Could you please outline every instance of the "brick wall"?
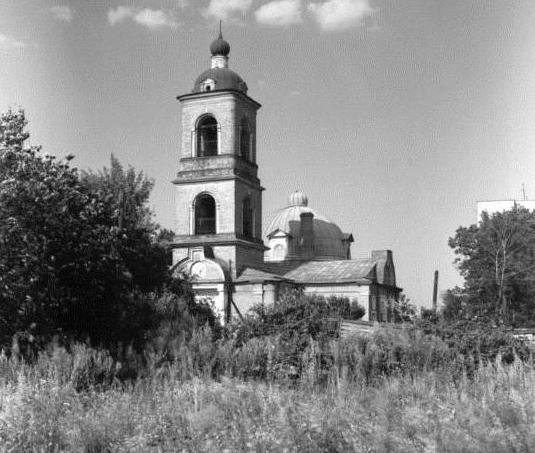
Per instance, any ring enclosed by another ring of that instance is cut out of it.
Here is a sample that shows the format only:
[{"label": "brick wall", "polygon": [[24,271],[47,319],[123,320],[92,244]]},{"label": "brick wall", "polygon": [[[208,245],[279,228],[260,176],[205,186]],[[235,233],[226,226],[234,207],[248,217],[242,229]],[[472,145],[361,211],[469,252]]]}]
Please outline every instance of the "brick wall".
[{"label": "brick wall", "polygon": [[220,154],[239,154],[240,125],[243,117],[248,119],[253,140],[252,152],[254,163],[256,159],[256,111],[258,106],[247,98],[236,93],[219,93],[215,92],[210,94],[203,94],[196,98],[183,99],[182,110],[182,136],[180,158],[192,157],[194,146],[195,127],[199,118],[207,114],[212,115],[218,123],[220,131]]}]

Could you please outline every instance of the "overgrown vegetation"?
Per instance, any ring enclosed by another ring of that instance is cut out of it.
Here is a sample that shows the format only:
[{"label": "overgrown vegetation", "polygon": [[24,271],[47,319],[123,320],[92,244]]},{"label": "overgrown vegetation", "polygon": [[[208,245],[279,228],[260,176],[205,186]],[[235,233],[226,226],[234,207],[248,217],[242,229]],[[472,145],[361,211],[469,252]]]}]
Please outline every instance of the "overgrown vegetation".
[{"label": "overgrown vegetation", "polygon": [[[328,365],[314,340],[302,353],[299,376],[288,374],[276,366],[280,349],[276,339],[269,336],[252,338],[237,348],[230,340],[213,341],[210,330],[201,329],[179,347],[174,361],[161,365],[156,355],[150,355],[144,375],[132,380],[119,379],[122,363],[115,362],[108,354],[80,345],[73,346],[70,353],[60,347],[51,348],[31,366],[14,357],[0,357],[0,451],[169,452],[173,451],[206,452],[293,451],[330,452],[448,452],[531,451],[535,446],[535,434],[531,428],[535,413],[535,373],[531,365],[516,358],[510,365],[504,365],[500,355],[466,374],[462,360],[455,359],[458,352],[439,339],[419,331],[377,327],[372,336],[330,342]],[[256,374],[260,366],[269,370],[264,377]]]},{"label": "overgrown vegetation", "polygon": [[531,248],[523,249],[524,240],[533,230],[532,214],[522,211],[484,219],[482,225],[459,230],[451,243],[463,258],[459,262],[468,284],[448,292],[443,312],[427,311],[417,320],[414,306],[403,296],[391,306],[395,325],[376,326],[371,334],[340,338],[339,320],[362,318],[366,309],[346,298],[309,296],[298,290],[284,293],[273,306],[255,306],[240,323],[223,326],[207,304],[196,303],[189,282],[170,275],[168,246],[173,233],[158,228],[147,205],[153,182],[131,168],[126,170],[112,155],[111,166],[99,172],[80,172],[70,166],[70,155],[63,161],[41,154],[38,147],[25,148],[24,113],[10,111],[0,117],[0,452],[38,451],[129,452],[167,451],[194,452],[299,452],[530,451],[535,449],[535,436],[531,428],[535,415],[535,379],[532,351],[527,344],[514,339],[504,325],[516,319],[529,320],[532,301]]}]

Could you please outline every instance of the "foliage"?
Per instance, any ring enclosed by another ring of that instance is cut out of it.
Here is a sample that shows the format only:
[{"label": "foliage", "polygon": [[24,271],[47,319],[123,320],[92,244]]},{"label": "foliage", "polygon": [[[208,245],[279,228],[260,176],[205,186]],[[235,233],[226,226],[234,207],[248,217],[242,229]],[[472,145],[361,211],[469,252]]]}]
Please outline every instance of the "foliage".
[{"label": "foliage", "polygon": [[531,360],[532,351],[526,342],[514,338],[511,331],[502,326],[490,324],[485,320],[476,321],[463,319],[455,322],[433,319],[434,323],[427,320],[420,321],[417,325],[424,333],[432,335],[442,340],[457,357],[465,370],[471,372],[482,364],[494,361],[499,357],[507,363],[511,363],[516,356],[525,361]]},{"label": "foliage", "polygon": [[337,315],[340,311],[344,311],[345,307],[340,307],[335,298],[330,299],[331,305],[322,297],[314,295],[305,295],[301,289],[292,289],[283,293],[274,305],[266,306],[262,304],[254,306],[245,320],[238,329],[237,336],[241,341],[256,337],[279,335],[283,341],[291,343],[296,350],[303,350],[311,339],[322,341],[334,336],[331,317],[333,313]]},{"label": "foliage", "polygon": [[353,300],[350,305],[349,314],[348,312],[347,318],[352,320],[356,320],[360,319],[366,314],[366,310],[363,306],[359,304],[357,300]]},{"label": "foliage", "polygon": [[131,168],[125,171],[117,160],[112,157],[111,167],[100,172],[81,174],[69,164],[72,155],[61,161],[41,153],[38,147],[24,148],[24,142],[28,137],[24,112],[11,110],[0,117],[0,345],[9,346],[13,335],[18,335],[20,347],[39,348],[56,336],[90,340],[96,344],[114,345],[119,341],[131,341],[140,346],[157,318],[153,308],[153,301],[171,278],[168,272],[168,250],[157,241],[163,234],[152,220],[147,204],[152,182]]},{"label": "foliage", "polygon": [[498,213],[491,216],[484,212],[479,224],[458,228],[454,237],[449,239],[449,244],[458,256],[456,262],[465,281],[464,287],[469,315],[488,318],[514,325],[535,325],[535,230],[535,213],[521,207],[515,207],[511,210]]},{"label": "foliage", "polygon": [[471,313],[467,306],[466,294],[463,289],[457,286],[452,289],[447,290],[442,297],[442,306],[440,310],[440,316],[447,322],[451,322],[458,321],[462,319],[470,319]]},{"label": "foliage", "polygon": [[410,299],[404,294],[400,294],[399,299],[392,302],[392,314],[394,322],[413,322],[416,316],[416,307],[410,303]]},{"label": "foliage", "polygon": [[440,320],[440,313],[437,313],[433,308],[429,308],[421,307],[420,315],[420,319],[425,322],[429,323],[436,324],[441,321]]},{"label": "foliage", "polygon": [[334,296],[330,296],[326,298],[319,297],[320,304],[322,300],[323,300],[330,317],[354,320],[361,319],[365,315],[366,311],[364,307],[360,305],[357,299],[350,300],[348,297]]},{"label": "foliage", "polygon": [[209,341],[212,342],[222,335],[221,323],[210,306],[205,303],[196,301],[191,286],[186,279],[173,279],[168,284],[165,289],[154,298],[153,307],[157,315],[156,326],[151,333],[145,345],[145,349],[159,356],[160,360],[175,360],[182,344],[191,340],[201,328],[206,327],[210,330]]},{"label": "foliage", "polygon": [[169,233],[159,231],[159,226],[152,221],[153,215],[148,206],[149,197],[154,182],[146,178],[142,172],[137,173],[131,166],[126,171],[112,154],[110,168],[104,168],[98,172],[82,172],[81,183],[86,191],[101,204],[98,219],[99,225],[116,234],[113,252],[123,261],[123,265],[131,279],[131,284],[145,292],[161,287],[168,279],[166,250],[156,240]]},{"label": "foliage", "polygon": [[[115,373],[107,357],[80,345],[70,353],[63,350],[49,350],[32,367],[14,358],[0,357],[0,446],[7,451],[92,451],[143,452],[170,451],[209,452],[233,451],[382,452],[468,451],[475,452],[508,451],[527,452],[535,449],[535,433],[531,426],[535,415],[535,371],[518,360],[506,367],[499,360],[477,370],[470,379],[450,372],[448,368],[415,373],[399,374],[370,382],[352,378],[342,366],[330,374],[325,387],[319,388],[309,384],[307,375],[291,386],[239,381],[230,377],[214,380],[209,377],[198,377],[183,381],[179,363],[153,370],[126,386],[112,381],[105,385],[90,385],[76,391],[77,382],[85,382],[86,364],[93,362],[93,366],[107,375]],[[383,338],[383,333],[367,346],[375,350],[379,344],[390,344],[403,339],[403,335],[390,337],[391,331]]]}]

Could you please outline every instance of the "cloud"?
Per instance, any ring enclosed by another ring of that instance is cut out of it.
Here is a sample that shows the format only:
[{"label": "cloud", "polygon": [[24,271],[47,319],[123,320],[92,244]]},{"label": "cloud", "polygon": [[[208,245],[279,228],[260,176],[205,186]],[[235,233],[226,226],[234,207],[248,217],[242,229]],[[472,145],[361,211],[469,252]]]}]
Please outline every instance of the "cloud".
[{"label": "cloud", "polygon": [[189,6],[189,0],[177,0],[177,6],[181,9],[183,9]]},{"label": "cloud", "polygon": [[73,18],[73,11],[69,6],[65,5],[61,6],[55,6],[50,8],[51,13],[55,16],[56,19],[62,21],[67,22],[71,22]]},{"label": "cloud", "polygon": [[369,0],[330,0],[320,3],[313,3],[309,4],[308,9],[313,15],[322,29],[326,31],[340,30],[361,25],[366,18],[372,15],[374,10],[370,7]]},{"label": "cloud", "polygon": [[301,0],[275,0],[260,7],[255,13],[255,18],[259,23],[271,26],[282,26],[294,24],[302,22]]},{"label": "cloud", "polygon": [[210,0],[210,4],[204,12],[205,17],[211,17],[219,19],[226,20],[233,18],[236,14],[240,14],[244,15],[250,8],[253,0]]},{"label": "cloud", "polygon": [[27,47],[25,43],[14,38],[10,36],[0,33],[0,48],[22,48]]},{"label": "cloud", "polygon": [[165,28],[178,28],[178,23],[174,15],[170,12],[166,12],[162,10],[155,10],[148,8],[138,9],[124,6],[120,6],[115,9],[110,9],[108,12],[108,22],[112,25],[123,22],[127,20],[131,20],[138,24],[146,27],[150,29]]},{"label": "cloud", "polygon": [[152,29],[156,28],[165,27],[175,28],[179,26],[175,18],[171,13],[167,13],[161,10],[154,10],[146,8],[137,12],[134,17],[134,21],[141,25],[145,26]]},{"label": "cloud", "polygon": [[133,18],[134,14],[133,8],[129,7],[122,6],[118,6],[115,10],[111,8],[108,12],[108,21],[111,26],[124,21],[127,19]]}]

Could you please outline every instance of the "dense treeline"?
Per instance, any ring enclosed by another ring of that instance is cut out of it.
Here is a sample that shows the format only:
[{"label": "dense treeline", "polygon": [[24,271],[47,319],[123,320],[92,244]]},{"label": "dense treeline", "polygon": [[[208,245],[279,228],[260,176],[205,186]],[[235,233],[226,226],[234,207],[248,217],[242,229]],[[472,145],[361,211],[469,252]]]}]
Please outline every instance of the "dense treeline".
[{"label": "dense treeline", "polygon": [[15,337],[19,347],[31,352],[42,348],[54,338],[69,342],[73,340],[86,341],[112,348],[122,341],[140,349],[152,331],[173,316],[194,317],[198,314],[214,323],[211,313],[194,304],[192,294],[182,282],[173,279],[169,271],[169,251],[166,244],[173,234],[159,228],[147,206],[153,182],[131,168],[125,169],[112,155],[110,167],[98,172],[82,172],[71,166],[72,155],[60,161],[48,154],[43,155],[39,147],[25,147],[24,143],[29,135],[25,130],[26,122],[23,111],[9,111],[0,117],[0,347],[8,348]]},{"label": "dense treeline", "polygon": [[454,237],[450,238],[449,244],[454,250],[457,256],[456,262],[461,273],[465,280],[463,287],[450,290],[445,294],[443,314],[446,320],[453,321],[461,319],[475,319],[486,320],[495,325],[503,324],[518,327],[535,326],[535,212],[519,206],[514,206],[511,210],[489,214],[484,211],[478,224],[458,228]]}]

